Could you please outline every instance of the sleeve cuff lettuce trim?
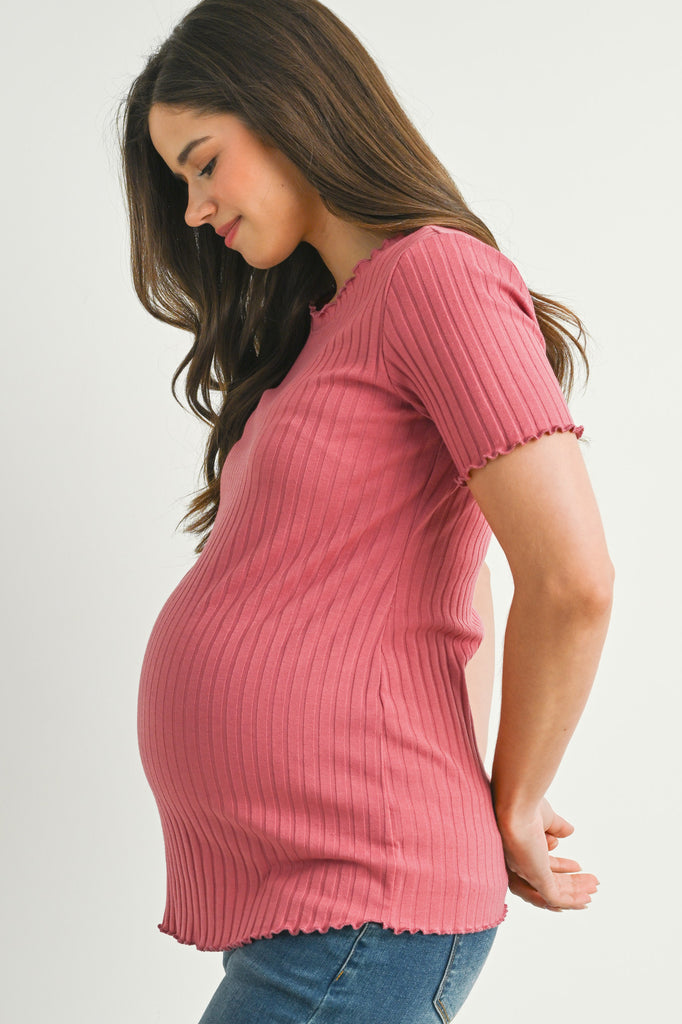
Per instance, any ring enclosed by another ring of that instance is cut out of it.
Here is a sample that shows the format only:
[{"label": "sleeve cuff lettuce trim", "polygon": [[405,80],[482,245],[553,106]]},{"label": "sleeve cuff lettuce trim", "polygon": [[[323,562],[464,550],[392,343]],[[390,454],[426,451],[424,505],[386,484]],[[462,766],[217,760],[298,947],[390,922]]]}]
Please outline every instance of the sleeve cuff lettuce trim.
[{"label": "sleeve cuff lettuce trim", "polygon": [[533,440],[538,440],[541,436],[550,435],[559,432],[572,432],[579,439],[584,431],[584,425],[577,425],[571,422],[546,427],[526,436],[503,447],[499,447],[487,453],[475,463],[470,466],[465,473],[459,475],[455,481],[456,486],[464,486],[468,484],[472,472],[483,467],[490,461],[494,460],[500,455],[506,455],[516,448],[524,445]]}]

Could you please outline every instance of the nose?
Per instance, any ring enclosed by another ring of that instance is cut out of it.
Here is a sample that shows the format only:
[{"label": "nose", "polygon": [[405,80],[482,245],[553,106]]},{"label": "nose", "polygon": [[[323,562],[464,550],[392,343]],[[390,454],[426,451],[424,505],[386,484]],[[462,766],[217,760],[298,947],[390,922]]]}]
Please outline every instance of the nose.
[{"label": "nose", "polygon": [[200,198],[194,200],[191,194],[189,194],[185,215],[186,224],[191,227],[199,227],[209,218],[215,215],[215,204],[209,200]]}]

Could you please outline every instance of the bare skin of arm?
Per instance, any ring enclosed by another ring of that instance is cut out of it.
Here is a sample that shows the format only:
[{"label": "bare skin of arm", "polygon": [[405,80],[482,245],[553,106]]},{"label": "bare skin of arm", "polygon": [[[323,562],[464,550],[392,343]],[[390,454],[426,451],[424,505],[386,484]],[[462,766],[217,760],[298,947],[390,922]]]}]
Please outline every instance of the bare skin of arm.
[{"label": "bare skin of arm", "polygon": [[489,566],[484,562],[481,567],[474,591],[472,604],[482,621],[484,633],[480,646],[465,667],[465,677],[480,758],[484,762],[486,754],[494,678],[495,654],[494,615]]},{"label": "bare skin of arm", "polygon": [[514,592],[505,632],[503,657],[501,713],[491,776],[493,802],[503,844],[511,891],[534,905],[556,911],[586,907],[599,882],[575,861],[549,856],[560,838],[572,834],[573,826],[554,812],[544,795],[554,776],[584,708],[596,674],[610,619],[615,571],[608,553],[601,519],[577,438],[569,431],[542,436],[492,460],[471,474],[467,484],[507,557],[514,581]]}]

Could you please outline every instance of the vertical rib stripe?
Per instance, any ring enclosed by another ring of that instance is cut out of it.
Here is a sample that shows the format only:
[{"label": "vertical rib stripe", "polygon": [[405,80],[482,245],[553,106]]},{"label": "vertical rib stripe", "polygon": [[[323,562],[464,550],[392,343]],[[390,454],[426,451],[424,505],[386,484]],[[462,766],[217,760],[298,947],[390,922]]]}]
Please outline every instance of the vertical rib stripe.
[{"label": "vertical rib stripe", "polygon": [[309,339],[281,385],[265,392],[223,467],[218,514],[204,550],[164,604],[150,635],[141,670],[138,715],[139,752],[159,809],[166,850],[167,896],[161,930],[201,949],[226,949],[285,930],[297,933],[376,921],[399,931],[447,934],[493,927],[505,919],[507,876],[487,778],[477,750],[463,669],[483,638],[470,601],[492,534],[465,482],[470,470],[544,433],[569,430],[580,436],[548,361],[529,293],[515,265],[501,253],[458,230],[431,225],[391,238],[360,263],[333,303],[314,311]]}]

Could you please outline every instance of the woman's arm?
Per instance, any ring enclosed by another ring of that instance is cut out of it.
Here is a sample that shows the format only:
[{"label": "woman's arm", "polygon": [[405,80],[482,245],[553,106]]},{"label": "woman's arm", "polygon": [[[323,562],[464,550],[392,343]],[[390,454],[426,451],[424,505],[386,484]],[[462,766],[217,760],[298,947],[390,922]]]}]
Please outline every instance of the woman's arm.
[{"label": "woman's arm", "polygon": [[571,432],[556,432],[526,443],[474,470],[467,484],[507,556],[514,582],[514,594],[506,627],[503,658],[501,716],[491,776],[494,805],[509,872],[511,890],[531,902],[552,909],[584,908],[599,883],[593,875],[576,873],[582,869],[574,862],[548,856],[558,837],[569,834],[573,827],[553,813],[544,797],[582,713],[597,670],[610,619],[614,575],[595,498],[576,438]]},{"label": "woman's arm", "polygon": [[474,725],[476,738],[481,760],[485,760],[494,677],[495,655],[494,616],[489,567],[483,562],[475,586],[472,603],[482,622],[484,633],[480,646],[465,667],[465,676],[468,694]]}]

